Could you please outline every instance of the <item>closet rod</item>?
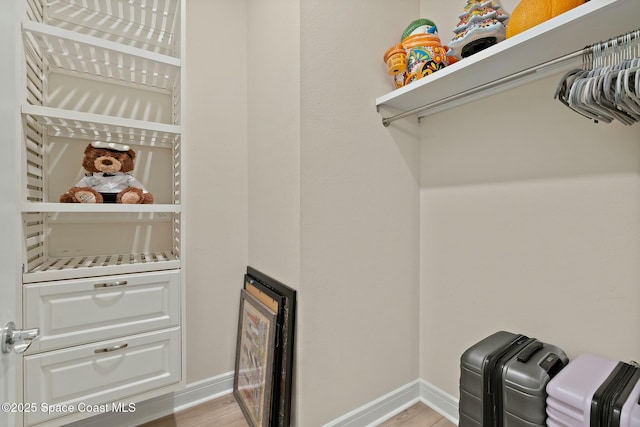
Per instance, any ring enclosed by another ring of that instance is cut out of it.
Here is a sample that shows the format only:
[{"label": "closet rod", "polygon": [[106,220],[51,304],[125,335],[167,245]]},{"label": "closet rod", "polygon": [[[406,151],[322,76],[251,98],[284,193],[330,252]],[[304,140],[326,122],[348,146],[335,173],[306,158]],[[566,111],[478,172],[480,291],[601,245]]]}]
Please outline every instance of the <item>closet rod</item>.
[{"label": "closet rod", "polygon": [[[581,59],[583,55],[583,49],[562,57],[554,59],[493,81],[483,84],[467,91],[461,92],[441,100],[415,108],[399,114],[381,119],[383,124],[386,128],[393,122],[424,111],[430,109],[439,107],[474,95],[509,83],[514,82],[529,76],[540,74],[539,78],[543,77],[542,72],[547,71],[552,68],[555,69],[576,62],[577,59]],[[532,78],[530,81],[536,80]]]},{"label": "closet rod", "polygon": [[[467,91],[461,92],[444,99],[412,109],[402,113],[381,119],[383,124],[386,128],[393,122],[424,111],[429,109],[433,109],[477,94],[486,91],[523,79],[530,76],[537,76],[527,81],[533,81],[543,77],[550,70],[557,72],[565,70],[570,66],[583,59],[586,54],[592,52],[594,46],[599,45],[604,47],[609,45],[616,41],[619,43],[629,40],[629,35],[632,40],[638,37],[639,29],[627,33],[610,39],[606,41],[598,42],[588,46],[583,49],[537,65],[504,77],[481,85]],[[427,116],[419,116],[419,120]]]}]

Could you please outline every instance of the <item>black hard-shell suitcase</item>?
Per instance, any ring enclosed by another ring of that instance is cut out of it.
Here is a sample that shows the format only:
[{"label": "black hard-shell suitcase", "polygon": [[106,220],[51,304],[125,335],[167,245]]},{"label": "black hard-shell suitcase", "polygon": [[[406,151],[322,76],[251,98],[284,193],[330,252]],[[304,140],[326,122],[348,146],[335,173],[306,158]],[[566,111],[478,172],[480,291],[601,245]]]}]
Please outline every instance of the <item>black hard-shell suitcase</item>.
[{"label": "black hard-shell suitcase", "polygon": [[546,393],[545,388],[550,379],[568,363],[568,358],[564,351],[560,348],[523,335],[500,331],[482,340],[465,351],[461,357],[460,364],[461,373],[460,378],[459,427],[524,427],[545,426],[546,416]]}]

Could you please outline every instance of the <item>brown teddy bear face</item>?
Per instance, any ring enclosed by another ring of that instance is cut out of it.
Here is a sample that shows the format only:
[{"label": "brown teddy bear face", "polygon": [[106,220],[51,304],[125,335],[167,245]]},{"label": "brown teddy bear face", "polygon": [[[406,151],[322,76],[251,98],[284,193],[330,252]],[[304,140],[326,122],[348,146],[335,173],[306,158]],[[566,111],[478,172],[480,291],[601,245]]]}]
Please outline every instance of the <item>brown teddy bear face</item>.
[{"label": "brown teddy bear face", "polygon": [[103,148],[96,148],[89,144],[84,152],[84,157],[82,165],[85,170],[92,173],[101,172],[105,173],[128,172],[132,171],[134,167],[135,152],[131,149],[127,151],[120,151]]}]

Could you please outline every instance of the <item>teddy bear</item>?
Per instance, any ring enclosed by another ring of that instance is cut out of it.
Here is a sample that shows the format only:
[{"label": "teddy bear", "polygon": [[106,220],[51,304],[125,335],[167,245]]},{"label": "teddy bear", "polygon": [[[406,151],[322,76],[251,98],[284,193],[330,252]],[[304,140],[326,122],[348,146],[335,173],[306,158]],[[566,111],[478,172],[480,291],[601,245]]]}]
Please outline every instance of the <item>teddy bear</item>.
[{"label": "teddy bear", "polygon": [[60,197],[60,203],[111,203],[134,204],[152,204],[154,200],[153,195],[147,191],[141,183],[128,173],[134,169],[134,161],[136,153],[127,145],[97,141],[93,141],[85,149],[82,165],[87,174],[73,187]]}]

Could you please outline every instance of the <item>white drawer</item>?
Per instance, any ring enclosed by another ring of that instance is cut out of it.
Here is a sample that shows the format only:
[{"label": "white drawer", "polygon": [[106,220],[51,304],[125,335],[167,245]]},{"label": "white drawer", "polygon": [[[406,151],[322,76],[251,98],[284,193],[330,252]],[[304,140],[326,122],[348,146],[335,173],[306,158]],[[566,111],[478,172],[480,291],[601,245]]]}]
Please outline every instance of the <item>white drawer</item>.
[{"label": "white drawer", "polygon": [[100,277],[91,279],[69,280],[50,283],[39,283],[24,285],[24,328],[40,328],[40,338],[34,341],[26,353],[29,354],[56,349],[180,325],[180,275],[178,271]]},{"label": "white drawer", "polygon": [[[118,400],[126,402],[127,397],[179,382],[181,378],[181,340],[179,327],[166,330],[143,334],[24,357],[25,402],[37,402],[37,410],[24,414],[28,426],[59,417],[85,412],[94,405],[99,405]],[[60,412],[43,412],[43,404],[48,405],[47,409],[60,408]],[[93,413],[86,416],[97,415]]]}]

